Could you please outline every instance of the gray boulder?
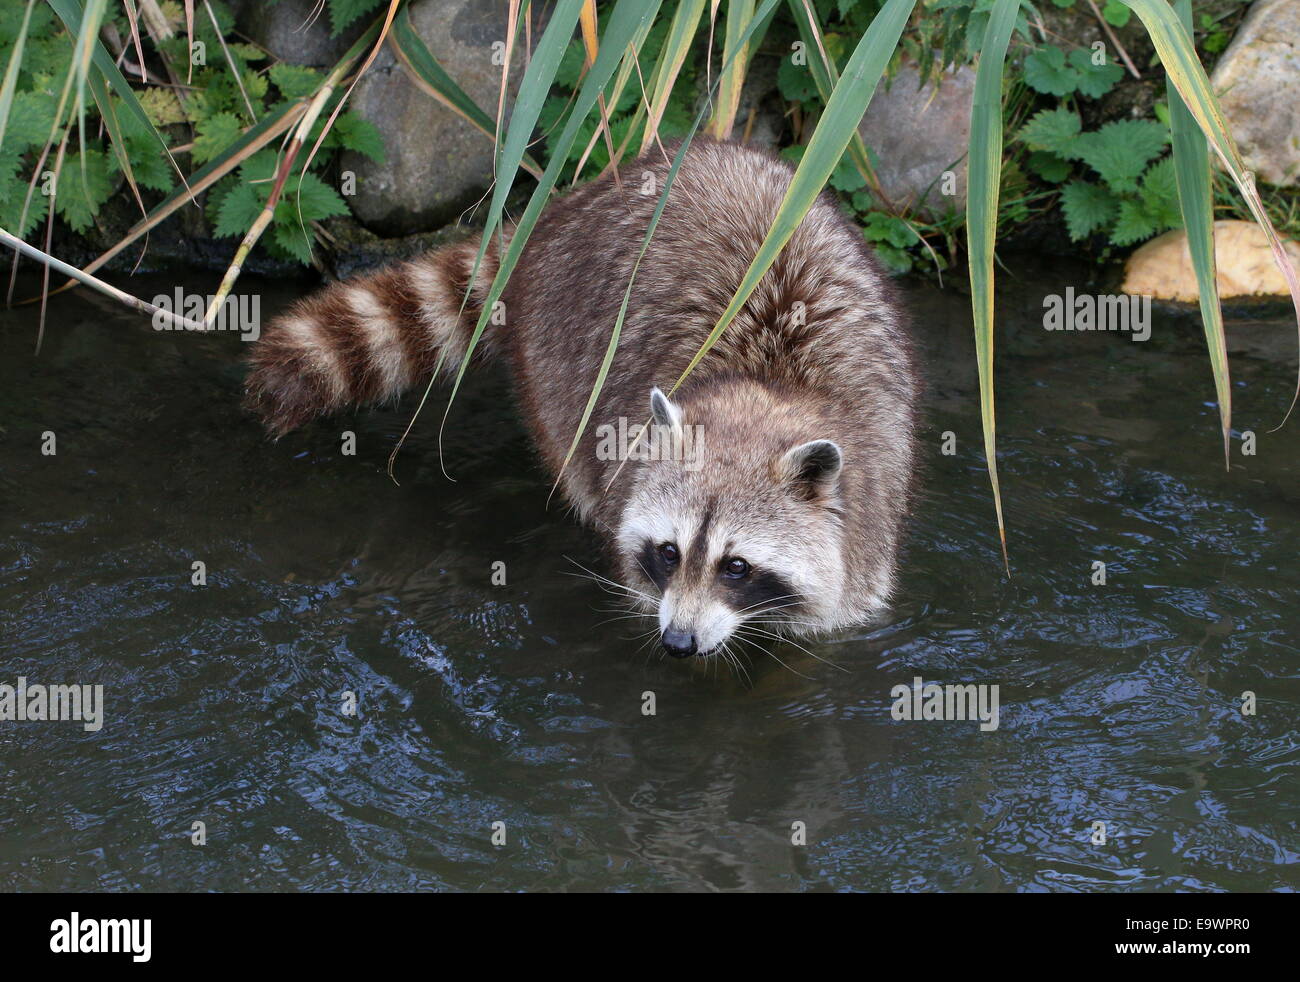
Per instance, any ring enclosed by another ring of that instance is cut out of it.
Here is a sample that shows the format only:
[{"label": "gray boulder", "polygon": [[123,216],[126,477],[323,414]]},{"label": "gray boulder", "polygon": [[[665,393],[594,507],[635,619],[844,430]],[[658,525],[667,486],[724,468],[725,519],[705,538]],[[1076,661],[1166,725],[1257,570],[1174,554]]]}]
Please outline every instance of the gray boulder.
[{"label": "gray boulder", "polygon": [[1247,165],[1260,180],[1279,186],[1300,185],[1300,105],[1295,94],[1300,90],[1300,0],[1257,0],[1215,70],[1211,80],[1220,99],[1227,119]]},{"label": "gray boulder", "polygon": [[[260,0],[242,0],[231,5],[238,27],[248,38],[267,50],[278,60],[328,69],[332,67],[370,23],[374,15],[360,18],[336,38],[331,37],[329,10],[316,10],[317,0],[279,0],[273,4]],[[207,16],[199,5],[196,16]]]},{"label": "gray boulder", "polygon": [[[938,216],[951,210],[964,208],[966,188],[966,157],[975,72],[969,65],[934,74],[922,88],[920,71],[913,62],[904,62],[888,85],[882,80],[859,127],[860,135],[879,163],[876,172],[882,194],[894,208]],[[954,194],[944,195],[942,174],[951,169],[955,174]]]},{"label": "gray boulder", "polygon": [[[481,198],[493,179],[493,146],[490,138],[413,83],[387,46],[354,89],[348,105],[378,127],[385,140],[388,158],[381,165],[357,154],[345,154],[341,167],[356,174],[356,195],[349,201],[360,222],[381,235],[403,235],[452,222]],[[441,66],[490,117],[495,117],[502,66],[493,63],[493,42],[504,41],[507,33],[507,4],[477,0],[415,0],[410,7],[411,23]],[[511,89],[507,96],[507,118],[512,95],[524,70],[522,52],[517,47],[510,73]],[[541,32],[534,22],[534,41]]]}]

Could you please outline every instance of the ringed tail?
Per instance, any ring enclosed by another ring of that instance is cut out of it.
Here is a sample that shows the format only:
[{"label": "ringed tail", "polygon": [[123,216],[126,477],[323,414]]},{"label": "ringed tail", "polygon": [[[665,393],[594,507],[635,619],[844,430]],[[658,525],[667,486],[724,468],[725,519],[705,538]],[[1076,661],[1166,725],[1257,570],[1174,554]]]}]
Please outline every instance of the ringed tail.
[{"label": "ringed tail", "polygon": [[[414,259],[329,286],[293,304],[286,313],[276,317],[253,345],[245,387],[244,406],[257,414],[276,439],[318,417],[350,407],[392,401],[411,388],[427,382],[439,365],[442,373],[454,373],[460,366],[499,263],[498,239],[490,240],[467,303],[465,297],[478,247],[477,238],[446,246]],[[475,348],[475,356],[491,357],[496,346],[490,325]]]}]

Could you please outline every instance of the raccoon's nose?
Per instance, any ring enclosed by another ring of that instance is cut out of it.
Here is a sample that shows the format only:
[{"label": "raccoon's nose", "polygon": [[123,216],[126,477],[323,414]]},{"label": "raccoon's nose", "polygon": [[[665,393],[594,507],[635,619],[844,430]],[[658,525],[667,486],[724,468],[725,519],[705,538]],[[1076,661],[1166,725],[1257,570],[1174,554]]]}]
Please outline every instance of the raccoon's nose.
[{"label": "raccoon's nose", "polygon": [[697,643],[695,637],[690,633],[670,628],[663,632],[661,639],[663,646],[670,655],[677,658],[689,657],[695,654],[697,650]]}]

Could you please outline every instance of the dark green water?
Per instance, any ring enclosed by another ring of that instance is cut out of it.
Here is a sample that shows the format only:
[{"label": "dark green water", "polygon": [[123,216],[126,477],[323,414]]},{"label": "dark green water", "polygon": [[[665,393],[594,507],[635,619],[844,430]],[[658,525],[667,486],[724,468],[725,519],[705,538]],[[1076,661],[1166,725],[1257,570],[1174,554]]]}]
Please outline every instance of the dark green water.
[{"label": "dark green water", "polygon": [[[554,506],[498,376],[478,379],[458,401],[443,447],[450,484],[437,467],[438,406],[423,417],[389,482],[384,464],[414,405],[339,418],[271,445],[237,406],[243,344],[234,336],[154,333],[147,322],[87,293],[52,300],[43,353],[34,359],[35,309],[0,312],[0,682],[104,684],[107,711],[98,733],[73,722],[0,722],[0,889],[187,890],[1292,890],[1300,881],[1299,420],[1274,434],[1294,387],[1294,322],[1249,325],[1242,332],[1281,356],[1234,355],[1235,427],[1256,432],[1258,452],[1223,470],[1209,370],[1194,326],[1156,318],[1152,341],[1043,332],[1041,297],[1080,280],[1048,270],[1007,286],[999,301],[998,424],[1012,578],[1003,576],[979,436],[966,298],[918,285],[910,293],[931,366],[924,486],[904,558],[899,605],[887,622],[828,643],[753,659],[752,683],[658,658],[613,617],[612,599],[572,572],[599,562],[595,541]],[[928,682],[1000,685],[1000,725],[891,719],[891,689],[920,675]],[[307,285],[244,281],[268,317]],[[356,431],[357,455],[340,453],[340,431]],[[172,284],[134,281],[132,291],[148,297]],[[207,586],[190,585],[193,561],[206,563]],[[1092,585],[1092,562],[1107,563],[1107,585]],[[791,845],[792,822],[806,823],[807,845]],[[192,822],[206,823],[207,845],[191,844]],[[40,454],[45,430],[56,433],[57,455]],[[942,432],[955,433],[957,454],[940,454]],[[359,715],[344,713],[343,692],[358,693]],[[493,563],[506,563],[506,586],[491,585]],[[1240,713],[1245,691],[1256,693],[1256,715]],[[642,715],[644,692],[655,693],[657,715]],[[505,822],[506,844],[491,843],[494,822]]]}]

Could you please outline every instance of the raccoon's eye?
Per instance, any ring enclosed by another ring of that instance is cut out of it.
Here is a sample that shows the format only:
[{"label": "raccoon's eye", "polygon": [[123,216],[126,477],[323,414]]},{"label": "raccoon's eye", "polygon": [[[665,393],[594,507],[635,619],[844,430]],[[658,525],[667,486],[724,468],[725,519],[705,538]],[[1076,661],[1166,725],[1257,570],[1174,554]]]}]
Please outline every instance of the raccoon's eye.
[{"label": "raccoon's eye", "polygon": [[659,551],[660,555],[667,565],[674,566],[678,563],[680,556],[677,547],[672,543],[664,543],[659,546]]},{"label": "raccoon's eye", "polygon": [[738,558],[733,558],[725,561],[723,568],[724,574],[730,578],[739,579],[748,575],[751,569],[750,565],[745,560]]}]

